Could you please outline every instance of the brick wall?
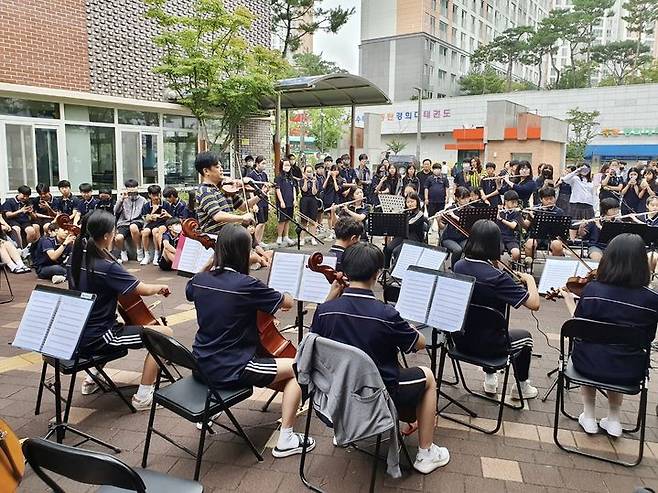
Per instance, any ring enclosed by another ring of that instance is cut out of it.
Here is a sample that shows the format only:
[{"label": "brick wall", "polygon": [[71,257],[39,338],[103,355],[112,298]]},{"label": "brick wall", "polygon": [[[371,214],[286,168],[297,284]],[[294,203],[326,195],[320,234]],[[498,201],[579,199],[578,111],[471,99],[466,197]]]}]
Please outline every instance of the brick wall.
[{"label": "brick wall", "polygon": [[0,0],[0,81],[10,83],[84,91],[89,90],[89,70],[87,56],[87,36],[85,0]]},{"label": "brick wall", "polygon": [[[235,145],[241,158],[247,155],[251,155],[255,158],[258,154],[266,157],[267,161],[267,172],[269,176],[273,177],[272,158],[273,160],[271,121],[262,119],[253,119],[248,121],[239,128],[239,138]],[[246,139],[250,143],[243,145],[241,142]]]}]

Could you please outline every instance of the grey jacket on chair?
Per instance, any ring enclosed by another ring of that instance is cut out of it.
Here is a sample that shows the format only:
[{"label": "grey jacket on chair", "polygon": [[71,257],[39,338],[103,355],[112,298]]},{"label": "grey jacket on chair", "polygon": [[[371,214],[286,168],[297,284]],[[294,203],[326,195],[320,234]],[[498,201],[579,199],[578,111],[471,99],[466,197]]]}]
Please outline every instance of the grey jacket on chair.
[{"label": "grey jacket on chair", "polygon": [[299,384],[309,386],[309,392],[313,392],[313,409],[322,416],[324,421],[332,423],[337,444],[345,445],[389,431],[390,435],[390,442],[387,459],[387,473],[396,478],[401,476],[399,464],[399,439],[397,411],[377,368],[371,358],[360,349],[309,333],[303,339],[298,349],[296,360]]}]

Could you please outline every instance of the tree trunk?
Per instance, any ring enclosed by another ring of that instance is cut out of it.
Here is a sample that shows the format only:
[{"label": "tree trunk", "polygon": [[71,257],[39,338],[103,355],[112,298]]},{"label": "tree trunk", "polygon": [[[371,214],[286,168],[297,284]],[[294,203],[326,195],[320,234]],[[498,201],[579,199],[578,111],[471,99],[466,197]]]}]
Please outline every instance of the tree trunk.
[{"label": "tree trunk", "polygon": [[642,39],[642,32],[640,29],[638,32],[638,39],[636,45],[636,50],[635,57],[633,63],[633,70],[632,68],[633,73],[635,73],[637,69],[637,65],[638,63]]},{"label": "tree trunk", "polygon": [[555,85],[558,86],[560,81],[561,72],[557,67],[555,61],[554,55],[551,51],[549,54],[552,68],[555,70],[556,74],[556,78]]},{"label": "tree trunk", "polygon": [[511,92],[512,86],[512,81],[513,61],[509,59],[507,70],[507,92]]},{"label": "tree trunk", "polygon": [[540,91],[542,87],[543,69],[543,56],[540,56],[539,67],[539,75],[538,84],[538,88]]}]

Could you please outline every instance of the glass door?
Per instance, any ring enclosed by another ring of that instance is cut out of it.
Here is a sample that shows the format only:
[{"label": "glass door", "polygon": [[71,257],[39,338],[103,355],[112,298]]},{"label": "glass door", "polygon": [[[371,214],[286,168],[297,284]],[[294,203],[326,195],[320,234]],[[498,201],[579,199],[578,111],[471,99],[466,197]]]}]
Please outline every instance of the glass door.
[{"label": "glass door", "polygon": [[50,186],[56,186],[60,179],[59,174],[59,164],[57,134],[57,129],[50,127],[35,127],[34,131],[35,139],[37,178],[37,183],[44,183]]},{"label": "glass door", "polygon": [[10,190],[16,190],[19,186],[24,185],[33,186],[36,177],[34,143],[34,135],[32,125],[13,124],[5,124],[5,133],[7,146],[8,184]]},{"label": "glass door", "polygon": [[123,174],[124,181],[128,179],[134,179],[138,181],[141,186],[158,183],[158,134],[136,131],[121,131]]}]

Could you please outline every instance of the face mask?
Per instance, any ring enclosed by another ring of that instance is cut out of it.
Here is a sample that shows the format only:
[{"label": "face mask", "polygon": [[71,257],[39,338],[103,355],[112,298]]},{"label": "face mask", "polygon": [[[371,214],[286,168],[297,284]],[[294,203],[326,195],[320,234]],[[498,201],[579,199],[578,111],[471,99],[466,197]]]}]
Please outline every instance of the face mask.
[{"label": "face mask", "polygon": [[131,201],[135,202],[137,201],[139,196],[137,195],[131,195],[130,198]]},{"label": "face mask", "polygon": [[172,227],[172,231],[177,234],[180,234],[182,230],[182,226],[180,225],[173,225]]},{"label": "face mask", "polygon": [[289,166],[285,166],[281,169],[283,169],[283,171],[287,173],[290,172],[291,167]]}]

